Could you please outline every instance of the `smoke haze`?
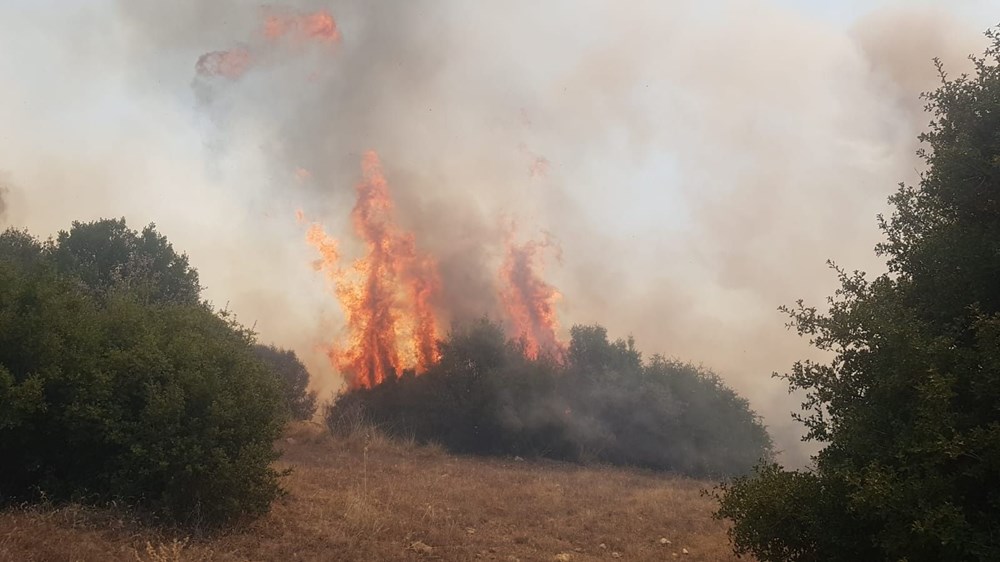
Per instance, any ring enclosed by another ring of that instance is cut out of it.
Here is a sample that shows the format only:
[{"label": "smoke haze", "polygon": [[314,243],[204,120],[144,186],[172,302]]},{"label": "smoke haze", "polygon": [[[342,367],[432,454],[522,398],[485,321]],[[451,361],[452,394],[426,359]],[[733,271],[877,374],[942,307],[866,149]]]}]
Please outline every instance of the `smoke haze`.
[{"label": "smoke haze", "polygon": [[7,185],[6,175],[0,172],[0,227],[5,225],[7,206],[6,198],[9,197],[10,189]]},{"label": "smoke haze", "polygon": [[[216,306],[226,305],[266,341],[295,349],[316,375],[315,387],[328,392],[341,384],[320,348],[343,331],[343,315],[310,264],[316,257],[294,212],[322,222],[349,256],[359,255],[349,218],[364,151],[378,150],[402,227],[415,235],[417,246],[437,258],[443,286],[445,323],[499,312],[498,276],[507,237],[557,243],[560,258],[546,263],[545,278],[563,295],[556,304],[562,331],[575,323],[601,323],[614,336],[634,335],[640,349],[702,364],[718,372],[762,414],[790,464],[801,464],[811,450],[798,444],[799,429],[788,417],[799,401],[768,375],[813,352],[786,329],[776,307],[801,298],[820,305],[836,283],[824,260],[875,273],[883,269],[871,251],[878,238],[875,219],[898,182],[917,179],[916,136],[928,120],[917,94],[937,84],[931,57],[940,57],[952,74],[968,68],[967,54],[981,52],[988,21],[970,11],[888,5],[839,23],[765,1],[671,2],[433,2],[293,1],[265,8],[237,0],[162,2],[123,0],[86,3],[14,2],[0,9],[0,69],[9,81],[0,98],[0,225],[14,225],[45,237],[73,221],[125,215],[133,229],[153,220],[176,247],[188,253]],[[337,40],[270,39],[263,29],[268,10],[301,15],[326,9],[336,21]],[[241,54],[235,65],[216,54],[234,50]]]}]

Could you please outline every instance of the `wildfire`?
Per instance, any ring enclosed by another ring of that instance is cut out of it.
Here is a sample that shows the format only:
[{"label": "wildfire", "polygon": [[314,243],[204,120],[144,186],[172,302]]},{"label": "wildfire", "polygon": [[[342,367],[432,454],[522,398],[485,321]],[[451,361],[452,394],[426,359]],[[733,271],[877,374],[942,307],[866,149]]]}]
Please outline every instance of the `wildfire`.
[{"label": "wildfire", "polygon": [[[321,225],[315,223],[309,226],[307,233],[307,241],[319,252],[321,257],[313,262],[313,267],[318,271],[326,271],[332,276],[334,281],[339,280],[340,272],[336,267],[339,257],[338,246],[336,240],[327,234]],[[304,221],[304,217],[300,212],[296,215],[300,222]]]},{"label": "wildfire", "polygon": [[320,252],[321,258],[313,265],[327,273],[346,318],[348,341],[332,345],[328,353],[333,364],[347,379],[352,388],[374,386],[407,368],[421,373],[436,360],[438,329],[432,302],[440,287],[436,264],[431,258],[417,251],[413,235],[400,229],[395,223],[391,196],[376,153],[370,151],[364,155],[362,163],[362,180],[357,187],[357,200],[351,214],[354,231],[365,244],[366,254],[346,270],[338,266],[339,255],[336,242],[316,223],[309,228],[306,240]]},{"label": "wildfire", "polygon": [[541,352],[558,359],[562,358],[564,346],[557,337],[558,324],[555,305],[562,295],[541,277],[542,261],[541,251],[553,245],[549,239],[540,242],[532,240],[522,244],[515,243],[511,236],[507,241],[505,258],[500,271],[501,288],[500,295],[506,314],[513,327],[513,333],[523,341],[525,356],[535,360]]},{"label": "wildfire", "polygon": [[270,40],[276,40],[287,36],[291,36],[300,39],[314,39],[334,43],[340,41],[341,35],[335,20],[327,10],[321,10],[310,14],[282,13],[271,11],[265,14],[263,30],[264,36]]},{"label": "wildfire", "polygon": [[313,41],[325,44],[335,44],[340,42],[341,35],[335,19],[327,10],[321,10],[311,13],[280,12],[265,8],[262,33],[264,39],[269,40],[262,45],[259,36],[255,40],[251,39],[252,47],[239,47],[227,50],[214,51],[201,55],[196,63],[196,71],[200,76],[226,78],[232,80],[240,78],[248,71],[264,49],[270,48],[273,43],[283,39],[289,39],[295,44]]},{"label": "wildfire", "polygon": [[[344,376],[351,388],[372,387],[404,371],[424,372],[440,358],[438,317],[449,317],[448,303],[443,298],[437,260],[419,250],[414,234],[397,225],[391,194],[377,154],[370,151],[363,156],[361,166],[362,177],[356,188],[356,202],[350,214],[352,229],[363,247],[363,256],[343,265],[340,243],[318,223],[308,224],[306,241],[319,252],[313,268],[324,273],[345,316],[345,334],[327,347],[327,354],[334,368]],[[557,338],[556,304],[561,294],[541,277],[543,250],[554,247],[549,240],[517,244],[509,237],[498,281],[501,310],[492,310],[492,303],[483,312],[503,314],[509,334],[523,342],[525,355],[533,360],[541,356],[562,359],[565,345]],[[304,52],[299,47],[312,44],[322,49],[342,41],[336,19],[326,10],[305,13],[265,6],[259,30],[237,48],[204,53],[195,63],[198,78],[239,79],[256,65],[281,62],[283,54]],[[551,162],[520,144],[519,148],[529,158],[528,173],[530,177],[545,177]],[[297,183],[313,185],[318,182],[309,169],[297,168],[291,171]],[[295,217],[300,224],[307,224],[305,214],[299,210]],[[526,111],[520,111],[525,126],[532,125]]]}]

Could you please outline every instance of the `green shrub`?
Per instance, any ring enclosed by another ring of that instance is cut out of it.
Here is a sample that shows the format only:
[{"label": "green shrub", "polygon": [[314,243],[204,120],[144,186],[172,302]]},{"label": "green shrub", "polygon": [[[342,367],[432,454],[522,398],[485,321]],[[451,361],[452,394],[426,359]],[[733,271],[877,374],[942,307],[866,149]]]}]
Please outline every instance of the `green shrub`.
[{"label": "green shrub", "polygon": [[282,384],[284,402],[291,417],[298,420],[307,420],[313,417],[316,410],[316,393],[308,389],[310,378],[309,373],[294,351],[278,348],[272,345],[257,344],[254,349],[257,356]]},{"label": "green shrub", "polygon": [[735,526],[730,532],[735,552],[740,555],[752,555],[764,561],[829,562],[847,562],[882,559],[873,543],[866,539],[870,522],[851,514],[843,500],[848,488],[845,483],[821,478],[816,473],[805,471],[784,471],[779,465],[768,463],[757,466],[751,476],[738,477],[714,490],[711,494],[721,503],[716,517],[734,520]]},{"label": "green shrub", "polygon": [[102,219],[88,223],[74,222],[70,231],[60,231],[55,242],[47,247],[49,257],[60,273],[75,280],[92,295],[103,299],[118,291],[128,292],[134,298],[147,302],[195,305],[200,303],[200,289],[197,272],[189,266],[187,255],[176,253],[166,238],[158,233],[152,223],[139,232],[128,228],[124,219]]},{"label": "green shrub", "polygon": [[269,466],[276,457],[272,442],[279,436],[283,420],[278,382],[253,353],[251,333],[203,305],[186,302],[155,302],[145,293],[135,294],[120,286],[113,291],[79,283],[79,277],[54,262],[60,246],[40,244],[22,232],[8,231],[0,237],[0,501],[69,500],[88,502],[120,501],[155,513],[165,520],[195,525],[213,525],[264,512],[279,491],[277,473]]}]

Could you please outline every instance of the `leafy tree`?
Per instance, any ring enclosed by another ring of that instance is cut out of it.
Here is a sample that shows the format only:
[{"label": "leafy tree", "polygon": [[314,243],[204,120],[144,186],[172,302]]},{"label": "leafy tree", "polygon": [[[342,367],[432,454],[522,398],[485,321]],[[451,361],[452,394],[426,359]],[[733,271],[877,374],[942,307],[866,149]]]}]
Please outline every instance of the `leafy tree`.
[{"label": "leafy tree", "polygon": [[[40,243],[25,232],[8,230],[0,236],[0,460],[0,503],[47,499],[91,502],[120,501],[154,512],[165,519],[188,524],[213,525],[264,512],[279,492],[278,475],[270,464],[277,457],[272,442],[278,437],[284,418],[277,381],[254,355],[252,335],[230,319],[196,302],[152,302],[144,289],[133,293],[125,284],[108,293],[95,291],[59,261],[58,247]],[[88,270],[94,279],[110,279],[101,268]]]},{"label": "leafy tree", "polygon": [[990,30],[991,48],[975,60],[976,74],[949,79],[938,65],[943,85],[925,96],[933,118],[919,154],[927,164],[918,186],[902,186],[890,200],[895,212],[879,222],[887,240],[876,248],[888,260],[889,272],[870,281],[861,273],[838,272],[841,284],[826,314],[802,304],[786,310],[794,327],[818,348],[835,354],[831,363],[798,362],[785,377],[791,388],[808,392],[801,418],[811,438],[827,442],[810,472],[783,472],[773,465],[762,466],[754,477],[735,481],[721,488],[719,516],[735,520],[731,535],[737,552],[752,553],[762,560],[999,560],[1000,552],[1000,376],[1000,174],[1000,36]]},{"label": "leafy tree", "polygon": [[638,370],[641,366],[641,355],[635,348],[634,341],[631,337],[627,340],[619,340],[613,343],[609,342],[606,329],[601,326],[586,326],[578,325],[571,328],[571,339],[569,347],[569,361],[574,368],[583,371],[599,372],[609,370]]},{"label": "leafy tree", "polygon": [[189,266],[187,255],[176,253],[165,237],[157,232],[152,223],[139,232],[128,228],[124,219],[102,219],[88,223],[74,222],[70,231],[61,231],[48,249],[59,271],[76,278],[96,296],[106,297],[116,291],[125,291],[150,302],[194,305],[200,303],[200,289],[197,272]]},{"label": "leafy tree", "polygon": [[294,351],[278,348],[273,345],[256,344],[254,348],[257,357],[266,364],[270,370],[282,384],[284,401],[292,418],[300,420],[308,420],[314,415],[316,408],[316,393],[308,389],[310,377],[308,371]]}]

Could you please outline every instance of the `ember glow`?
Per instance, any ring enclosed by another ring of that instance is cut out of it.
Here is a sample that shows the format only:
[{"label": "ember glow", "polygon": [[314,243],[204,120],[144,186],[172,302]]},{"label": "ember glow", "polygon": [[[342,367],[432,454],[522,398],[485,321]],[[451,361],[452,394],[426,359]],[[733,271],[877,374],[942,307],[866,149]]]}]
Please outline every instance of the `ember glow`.
[{"label": "ember glow", "polygon": [[263,31],[265,37],[272,41],[287,37],[298,39],[313,39],[326,42],[335,43],[340,41],[341,37],[337,24],[332,15],[327,10],[321,10],[309,14],[305,14],[269,11],[265,16]]},{"label": "ember glow", "polygon": [[370,387],[380,383],[388,376],[408,370],[422,374],[437,358],[438,326],[433,304],[440,289],[440,282],[435,261],[417,249],[413,234],[403,230],[395,223],[392,200],[376,152],[365,153],[362,162],[362,181],[356,186],[357,200],[351,216],[354,231],[364,244],[365,256],[354,261],[350,268],[340,268],[336,241],[327,235],[318,224],[312,224],[307,234],[307,240],[322,256],[313,265],[326,273],[345,316],[347,332],[346,340],[333,343],[327,352],[335,368],[345,376],[351,388]]}]

